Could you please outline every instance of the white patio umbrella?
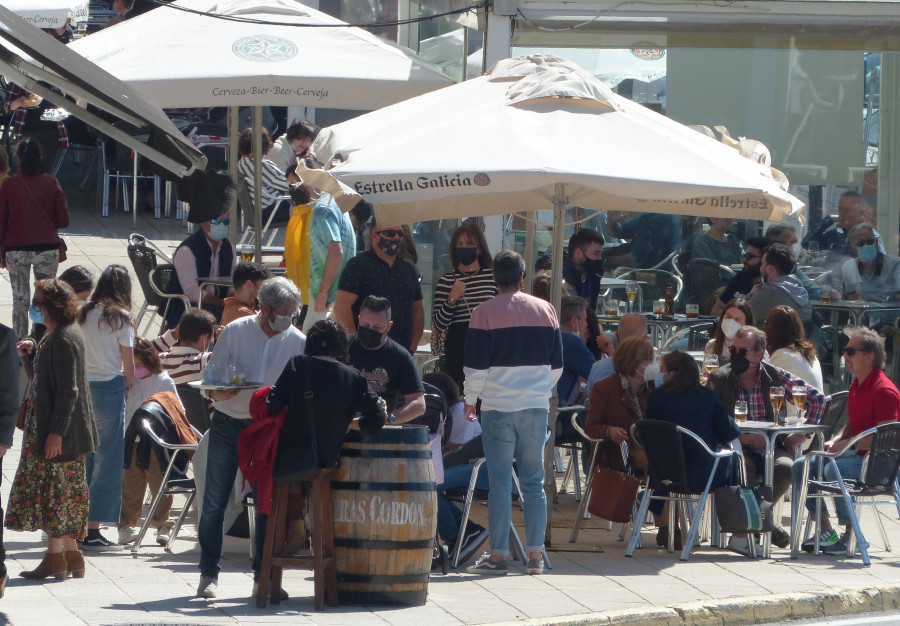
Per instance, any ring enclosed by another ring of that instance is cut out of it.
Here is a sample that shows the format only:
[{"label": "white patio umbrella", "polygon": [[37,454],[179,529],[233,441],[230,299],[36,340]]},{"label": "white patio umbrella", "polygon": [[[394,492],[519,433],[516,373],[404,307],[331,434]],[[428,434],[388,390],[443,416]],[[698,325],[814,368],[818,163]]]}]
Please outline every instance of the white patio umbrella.
[{"label": "white patio umbrella", "polygon": [[[453,83],[451,79],[409,51],[358,28],[347,27],[345,23],[293,0],[180,0],[73,42],[71,47],[118,78],[138,89],[163,107],[239,106],[244,105],[294,106],[373,110]],[[285,25],[261,24],[277,21]]]},{"label": "white patio umbrella", "polygon": [[86,22],[89,14],[89,0],[3,0],[0,4],[38,28],[58,28],[66,24],[67,20],[71,17],[74,22]]}]

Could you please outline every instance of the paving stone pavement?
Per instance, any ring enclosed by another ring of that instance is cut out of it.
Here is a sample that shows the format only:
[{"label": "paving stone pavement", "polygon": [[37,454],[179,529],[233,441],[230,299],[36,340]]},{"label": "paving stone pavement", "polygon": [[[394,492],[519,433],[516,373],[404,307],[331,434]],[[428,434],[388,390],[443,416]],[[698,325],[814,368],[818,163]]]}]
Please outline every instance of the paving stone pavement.
[{"label": "paving stone pavement", "polygon": [[[862,524],[872,545],[872,567],[863,567],[860,560],[802,554],[797,561],[790,560],[786,550],[773,549],[773,558],[752,560],[705,544],[695,549],[688,563],[655,547],[654,530],[647,526],[643,547],[632,559],[624,556],[625,545],[598,520],[588,520],[577,544],[566,542],[577,507],[572,493],[562,494],[555,511],[551,557],[553,569],[539,577],[529,577],[517,563],[504,578],[480,578],[461,573],[431,576],[427,605],[419,607],[337,607],[315,612],[312,605],[313,586],[310,571],[286,571],[284,585],[292,600],[259,610],[250,600],[252,582],[247,541],[228,538],[217,600],[202,600],[194,597],[199,575],[195,524],[189,520],[169,555],[150,540],[135,558],[129,553],[86,554],[86,578],[40,583],[25,581],[18,574],[37,565],[44,549],[38,533],[5,532],[10,582],[0,606],[0,623],[18,626],[55,624],[283,624],[434,626],[495,623],[562,624],[717,624],[750,623],[897,608],[900,595],[900,562],[883,547],[868,510]],[[69,265],[81,262],[97,272],[115,261],[130,267],[124,250],[132,216],[119,213],[100,219],[96,201],[82,194],[66,234],[69,245]],[[173,219],[153,220],[152,214],[140,213],[138,230],[166,246],[180,240],[187,231]],[[21,440],[19,436],[3,463],[1,497],[5,503],[18,461]],[[8,274],[0,271],[0,320],[8,324],[12,316]],[[896,508],[886,507],[887,537],[900,546],[900,522]],[[484,522],[487,509],[475,505],[474,516]],[[135,312],[143,301],[135,284]],[[521,530],[521,511],[513,513]]]}]

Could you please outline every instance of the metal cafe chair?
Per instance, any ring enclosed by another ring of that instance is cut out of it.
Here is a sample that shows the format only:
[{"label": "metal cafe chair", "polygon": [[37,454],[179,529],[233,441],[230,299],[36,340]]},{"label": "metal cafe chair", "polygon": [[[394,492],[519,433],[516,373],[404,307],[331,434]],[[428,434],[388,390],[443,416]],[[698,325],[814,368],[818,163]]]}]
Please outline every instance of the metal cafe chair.
[{"label": "metal cafe chair", "polygon": [[[800,550],[801,536],[798,532],[807,497],[816,498],[815,530],[817,539],[814,552],[818,553],[818,529],[821,512],[821,500],[826,497],[838,496],[844,499],[850,516],[852,532],[848,545],[848,556],[853,554],[858,543],[864,565],[870,565],[868,546],[859,524],[859,507],[865,505],[891,504],[897,506],[895,489],[900,468],[900,423],[888,423],[866,430],[850,440],[842,452],[809,451],[804,459],[802,480],[800,492],[792,503],[792,535],[791,558],[796,559]],[[862,439],[872,435],[871,447],[865,458],[859,478],[843,478],[835,460]],[[821,473],[821,461],[829,463],[835,471],[836,479],[810,478],[810,466],[814,460],[820,461],[819,469]],[[879,514],[876,508],[876,520],[887,550],[891,549]],[[809,489],[816,489],[818,493],[808,494]],[[889,500],[879,500],[878,497],[889,497]]]}]

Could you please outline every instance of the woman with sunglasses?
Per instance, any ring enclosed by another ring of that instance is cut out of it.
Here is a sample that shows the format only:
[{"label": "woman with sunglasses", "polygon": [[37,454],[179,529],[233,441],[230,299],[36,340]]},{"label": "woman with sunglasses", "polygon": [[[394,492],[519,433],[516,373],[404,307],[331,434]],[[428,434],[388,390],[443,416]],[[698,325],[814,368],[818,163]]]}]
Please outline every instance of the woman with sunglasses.
[{"label": "woman with sunglasses", "polygon": [[[166,289],[166,293],[185,294],[192,304],[209,311],[216,317],[217,322],[221,319],[225,304],[224,298],[233,293],[233,287],[225,285],[219,286],[207,285],[202,292],[197,278],[216,277],[231,278],[235,262],[234,248],[227,238],[230,222],[226,208],[219,217],[199,224],[200,228],[181,243],[176,250],[173,259],[175,270]],[[180,298],[173,298],[169,302],[166,314],[166,329],[172,329],[176,327],[184,311],[184,306]]]},{"label": "woman with sunglasses", "polygon": [[[900,392],[884,372],[886,355],[883,338],[869,328],[857,328],[852,331],[844,354],[846,369],[854,378],[850,385],[847,406],[848,421],[844,429],[825,444],[825,450],[831,452],[846,452],[835,460],[842,479],[859,478],[865,456],[871,445],[871,436],[858,441],[854,449],[846,449],[848,441],[866,430],[885,423],[900,421]],[[838,497],[834,499],[839,523],[846,527],[840,538],[833,529],[824,499],[822,503],[822,517],[820,521],[819,544],[824,553],[839,556],[846,555],[850,528],[850,516],[843,498]],[[803,470],[803,458],[794,462],[792,469],[794,493],[799,493]],[[832,481],[837,479],[833,466],[827,462],[824,471],[825,480]],[[814,548],[815,536],[802,544],[803,549],[811,553]],[[812,517],[816,509],[815,499],[808,499],[806,505]]]}]

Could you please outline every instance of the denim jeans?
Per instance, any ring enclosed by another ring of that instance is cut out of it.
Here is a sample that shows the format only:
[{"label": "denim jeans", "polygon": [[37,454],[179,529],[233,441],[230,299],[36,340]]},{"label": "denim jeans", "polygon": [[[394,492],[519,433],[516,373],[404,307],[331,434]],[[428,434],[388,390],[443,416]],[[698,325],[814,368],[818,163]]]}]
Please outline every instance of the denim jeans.
[{"label": "denim jeans", "polygon": [[[199,568],[202,576],[218,578],[225,530],[224,525],[224,514],[231,495],[238,470],[237,444],[240,435],[248,425],[242,421],[236,420],[219,411],[214,411],[210,424],[204,496],[198,527],[198,536],[201,552]],[[261,532],[257,526],[256,533],[265,532],[264,527]]]},{"label": "denim jeans", "polygon": [[[842,478],[858,478],[861,472],[864,455],[858,455],[856,450],[854,449],[835,459]],[[842,496],[837,496],[834,501],[839,524],[845,526],[850,525],[850,515],[846,504]],[[793,488],[795,494],[799,494],[800,485],[802,480],[802,466],[804,458],[800,458],[795,461],[792,467]],[[833,466],[828,461],[823,462],[825,480],[832,481],[837,479]],[[815,499],[809,497],[806,502],[807,510],[814,515],[816,506]],[[811,462],[810,476],[816,471],[818,464],[815,460]],[[828,517],[828,511],[825,501],[822,501],[822,515]]]},{"label": "denim jeans", "polygon": [[511,518],[512,467],[515,459],[520,484],[522,489],[526,537],[526,552],[539,552],[543,550],[547,517],[543,462],[544,445],[548,437],[548,409],[527,409],[508,412],[482,410],[482,433],[485,456],[490,478],[489,507],[489,524],[491,553],[496,556],[509,556],[509,534]]},{"label": "denim jeans", "polygon": [[92,522],[118,523],[120,519],[122,498],[124,454],[125,384],[123,376],[117,376],[109,381],[89,382],[94,417],[99,439],[99,444],[96,449],[85,457],[86,480],[89,488],[90,506],[88,519]]},{"label": "denim jeans", "polygon": [[[468,488],[470,482],[474,464],[461,464],[444,469],[444,482],[437,486],[437,495],[438,531],[440,538],[444,541],[454,541],[458,538],[459,527],[462,517],[462,512],[456,504],[449,500],[444,492],[449,489],[462,488]],[[488,471],[481,470],[476,485],[478,489],[486,490],[490,489]]]}]

